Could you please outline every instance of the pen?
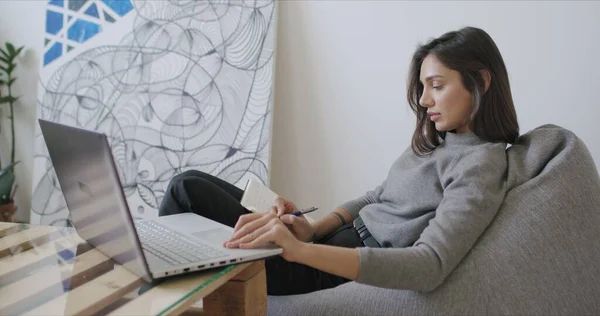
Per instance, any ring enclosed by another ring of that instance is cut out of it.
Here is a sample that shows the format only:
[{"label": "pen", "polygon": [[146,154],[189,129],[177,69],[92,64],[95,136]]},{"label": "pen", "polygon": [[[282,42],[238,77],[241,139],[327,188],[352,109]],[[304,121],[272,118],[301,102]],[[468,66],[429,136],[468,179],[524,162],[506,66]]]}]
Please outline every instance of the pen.
[{"label": "pen", "polygon": [[316,211],[319,208],[313,207],[312,207],[304,209],[295,211],[291,213],[291,215],[298,216],[299,216]]}]

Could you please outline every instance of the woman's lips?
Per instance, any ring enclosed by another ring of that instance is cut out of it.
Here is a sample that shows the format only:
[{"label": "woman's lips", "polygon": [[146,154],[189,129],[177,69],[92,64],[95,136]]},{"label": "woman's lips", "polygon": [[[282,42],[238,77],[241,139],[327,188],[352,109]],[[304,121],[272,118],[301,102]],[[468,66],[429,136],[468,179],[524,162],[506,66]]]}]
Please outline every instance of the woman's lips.
[{"label": "woman's lips", "polygon": [[435,121],[440,118],[441,114],[439,113],[433,112],[429,112],[427,113],[431,121]]}]

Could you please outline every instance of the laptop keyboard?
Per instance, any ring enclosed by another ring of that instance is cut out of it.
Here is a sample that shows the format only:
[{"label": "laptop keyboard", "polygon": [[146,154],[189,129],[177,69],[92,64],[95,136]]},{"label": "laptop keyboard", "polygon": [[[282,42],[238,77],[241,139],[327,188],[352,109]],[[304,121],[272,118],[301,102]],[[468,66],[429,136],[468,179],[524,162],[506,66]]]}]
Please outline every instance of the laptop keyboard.
[{"label": "laptop keyboard", "polygon": [[135,226],[143,248],[144,250],[149,252],[171,264],[176,265],[202,261],[227,256],[224,252],[208,245],[196,244],[186,241],[184,237],[168,228],[153,221],[136,221]]}]

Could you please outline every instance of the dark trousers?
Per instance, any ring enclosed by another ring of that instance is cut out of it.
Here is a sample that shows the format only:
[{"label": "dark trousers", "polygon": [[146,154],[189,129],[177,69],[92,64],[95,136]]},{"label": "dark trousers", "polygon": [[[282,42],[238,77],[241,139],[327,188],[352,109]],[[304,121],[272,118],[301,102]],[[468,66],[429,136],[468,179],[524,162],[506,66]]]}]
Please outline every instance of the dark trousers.
[{"label": "dark trousers", "polygon": [[[235,226],[239,216],[249,213],[239,202],[243,194],[242,190],[231,184],[211,175],[199,171],[191,170],[178,175],[172,179],[168,187],[159,210],[159,216],[170,215],[185,212],[193,212],[231,227]],[[321,271],[305,265],[286,261],[281,256],[265,259],[267,279],[267,294],[272,295],[282,295],[301,294],[334,287],[350,281],[344,278]],[[364,246],[352,225],[345,225],[317,242],[324,244],[353,248]]]}]

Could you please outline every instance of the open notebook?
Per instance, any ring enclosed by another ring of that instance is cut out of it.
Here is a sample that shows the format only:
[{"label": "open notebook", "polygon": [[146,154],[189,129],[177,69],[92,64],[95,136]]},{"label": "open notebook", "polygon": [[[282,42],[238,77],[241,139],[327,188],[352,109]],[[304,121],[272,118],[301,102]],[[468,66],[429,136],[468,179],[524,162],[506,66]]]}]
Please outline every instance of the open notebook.
[{"label": "open notebook", "polygon": [[[275,204],[275,199],[279,196],[266,186],[259,181],[251,179],[247,182],[244,193],[240,202],[242,206],[249,210],[253,212],[265,212],[271,209]],[[313,222],[313,219],[306,213],[305,217],[309,222]]]},{"label": "open notebook", "polygon": [[249,210],[253,212],[264,212],[270,210],[275,204],[275,200],[278,196],[277,194],[264,185],[258,181],[251,178],[247,183],[245,188],[244,193],[240,202],[242,206]]}]

